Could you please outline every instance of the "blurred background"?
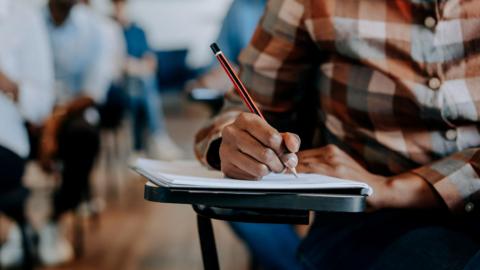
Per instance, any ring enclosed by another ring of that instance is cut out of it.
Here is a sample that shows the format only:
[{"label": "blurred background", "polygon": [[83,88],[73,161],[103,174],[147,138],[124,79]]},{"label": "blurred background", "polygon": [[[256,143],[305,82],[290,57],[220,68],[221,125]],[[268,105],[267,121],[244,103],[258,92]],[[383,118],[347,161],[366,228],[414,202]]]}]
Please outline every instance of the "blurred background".
[{"label": "blurred background", "polygon": [[[190,206],[152,204],[143,200],[143,179],[129,170],[128,164],[140,156],[165,160],[194,159],[193,144],[194,135],[222,105],[222,94],[231,86],[218,68],[209,48],[210,43],[218,41],[230,59],[236,63],[239,52],[248,42],[266,3],[261,0],[235,0],[237,7],[232,6],[232,0],[94,0],[88,1],[66,0],[0,0],[0,40],[19,39],[19,43],[11,48],[4,44],[0,48],[0,89],[12,89],[0,94],[0,104],[17,104],[22,112],[22,106],[31,108],[35,121],[26,116],[21,123],[29,137],[25,144],[31,151],[22,151],[9,137],[19,139],[19,135],[0,134],[0,144],[6,155],[20,156],[25,169],[18,174],[22,185],[31,192],[23,197],[11,186],[0,186],[0,259],[2,269],[15,269],[24,258],[20,239],[34,230],[39,234],[32,239],[37,245],[38,269],[202,269],[201,258],[194,214]],[[223,269],[249,269],[250,259],[245,247],[223,222],[214,222],[221,265]],[[44,89],[31,97],[26,105],[18,89],[23,90],[22,79],[30,80],[24,71],[27,65],[33,76],[43,76]],[[10,118],[3,130],[19,125]],[[92,164],[73,165],[81,157]],[[21,67],[10,71],[8,61]],[[25,50],[33,54],[31,59],[24,60]],[[29,14],[35,14],[37,21],[28,22]],[[40,48],[43,41],[48,48]],[[0,108],[0,114],[9,116]]]}]

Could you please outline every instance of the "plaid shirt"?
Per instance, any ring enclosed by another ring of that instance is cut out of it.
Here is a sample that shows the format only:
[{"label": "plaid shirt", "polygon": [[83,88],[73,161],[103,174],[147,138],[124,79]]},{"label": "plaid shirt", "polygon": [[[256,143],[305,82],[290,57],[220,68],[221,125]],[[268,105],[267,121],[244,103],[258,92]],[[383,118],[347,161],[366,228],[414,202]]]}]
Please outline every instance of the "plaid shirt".
[{"label": "plaid shirt", "polygon": [[[242,78],[271,123],[296,122],[299,109],[315,104],[318,118],[307,118],[311,126],[324,126],[322,136],[330,143],[335,143],[355,157],[364,161],[369,171],[385,175],[413,172],[429,182],[453,212],[474,212],[480,197],[480,134],[478,126],[480,115],[480,1],[425,0],[271,0],[250,44],[241,54]],[[231,92],[226,95],[226,106],[223,112],[197,134],[195,147],[198,158],[207,164],[207,154],[210,144],[220,137],[222,128],[232,122],[242,105],[237,95]],[[314,103],[306,97],[318,97]]]}]

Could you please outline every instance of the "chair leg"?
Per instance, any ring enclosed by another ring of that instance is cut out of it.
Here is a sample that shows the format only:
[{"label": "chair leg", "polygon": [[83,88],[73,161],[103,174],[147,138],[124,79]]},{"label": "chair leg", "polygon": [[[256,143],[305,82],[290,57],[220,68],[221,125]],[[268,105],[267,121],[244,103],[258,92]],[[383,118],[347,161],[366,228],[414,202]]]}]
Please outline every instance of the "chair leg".
[{"label": "chair leg", "polygon": [[210,218],[205,217],[197,214],[197,223],[200,242],[204,267],[205,270],[219,270],[219,265],[217,252],[214,235],[212,224]]},{"label": "chair leg", "polygon": [[31,242],[30,238],[26,224],[19,224],[21,235],[22,243],[22,247],[24,254],[24,258],[23,262],[22,269],[27,270],[32,270],[34,269],[35,259],[32,242]]},{"label": "chair leg", "polygon": [[81,257],[83,256],[84,252],[84,238],[85,236],[83,222],[83,218],[80,214],[74,213],[73,222],[74,252],[76,256]]}]

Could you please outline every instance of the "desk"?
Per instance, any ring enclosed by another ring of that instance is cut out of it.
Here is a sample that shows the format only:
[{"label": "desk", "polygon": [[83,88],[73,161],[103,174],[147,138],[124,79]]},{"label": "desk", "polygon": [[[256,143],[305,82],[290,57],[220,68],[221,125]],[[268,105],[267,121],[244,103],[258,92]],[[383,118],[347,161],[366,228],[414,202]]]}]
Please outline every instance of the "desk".
[{"label": "desk", "polygon": [[147,201],[162,203],[185,204],[192,205],[194,210],[197,214],[197,223],[204,267],[209,270],[215,270],[219,269],[218,259],[211,219],[216,219],[230,221],[237,221],[263,223],[309,224],[309,211],[326,212],[363,212],[366,207],[366,196],[343,190],[333,190],[323,193],[308,194],[248,192],[216,192],[209,190],[191,190],[171,189],[150,183],[145,184],[144,197]]}]

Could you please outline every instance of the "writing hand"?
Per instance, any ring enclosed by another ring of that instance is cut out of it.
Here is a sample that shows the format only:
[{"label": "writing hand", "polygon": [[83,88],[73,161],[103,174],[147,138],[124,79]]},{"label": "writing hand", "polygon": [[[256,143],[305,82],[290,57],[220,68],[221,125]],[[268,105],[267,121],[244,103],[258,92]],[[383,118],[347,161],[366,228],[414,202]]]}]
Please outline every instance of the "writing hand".
[{"label": "writing hand", "polygon": [[[284,164],[293,168],[297,166],[298,159],[295,153],[298,152],[300,145],[300,140],[297,135],[290,133],[280,133],[257,115],[250,113],[243,113],[239,115],[234,123],[224,128],[222,134],[222,142],[220,148],[221,169],[226,176],[238,179],[259,179],[271,172],[281,173],[285,169]],[[285,154],[286,149],[289,153]]]}]

